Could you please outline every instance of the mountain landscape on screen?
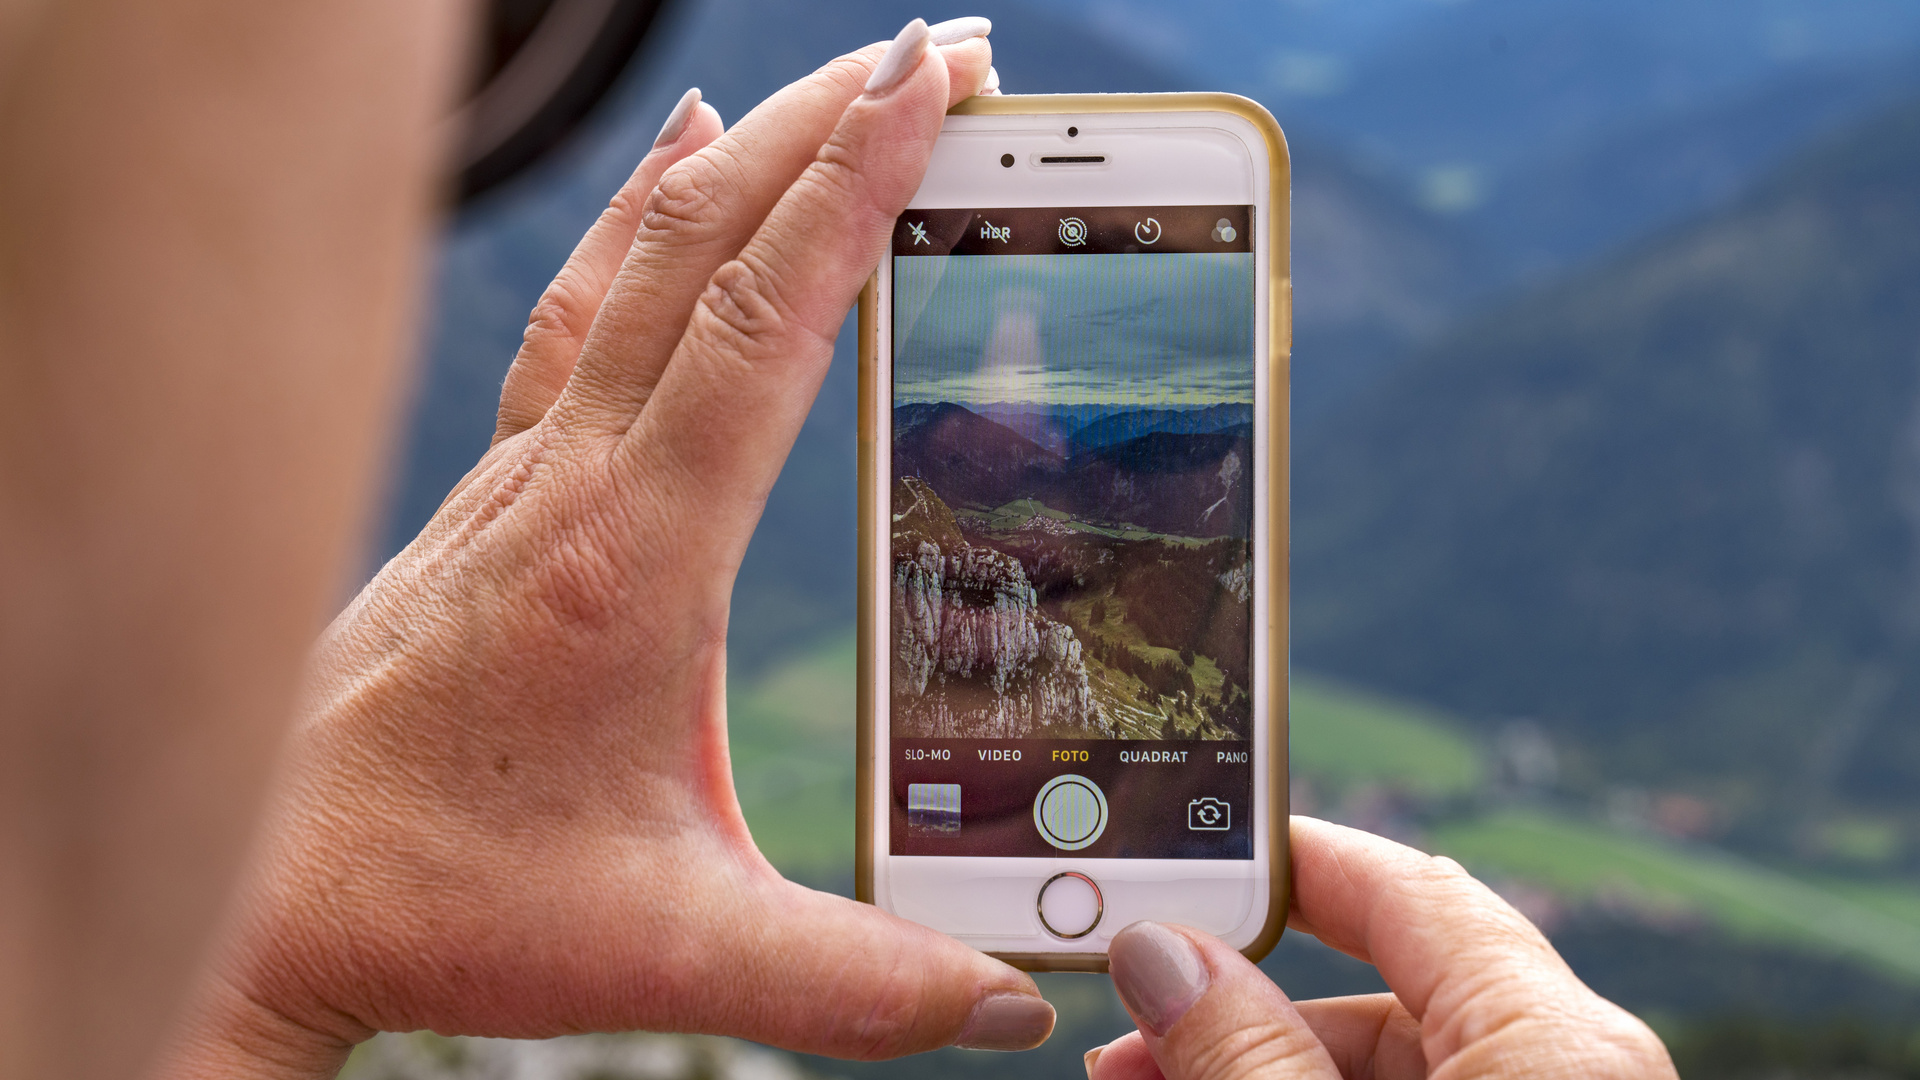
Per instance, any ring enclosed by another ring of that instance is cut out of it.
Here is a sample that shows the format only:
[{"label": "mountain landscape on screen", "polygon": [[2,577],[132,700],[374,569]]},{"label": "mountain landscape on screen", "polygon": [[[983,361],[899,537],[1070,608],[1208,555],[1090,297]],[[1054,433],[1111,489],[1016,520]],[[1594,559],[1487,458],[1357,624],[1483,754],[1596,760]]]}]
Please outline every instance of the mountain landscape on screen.
[{"label": "mountain landscape on screen", "polygon": [[938,478],[936,486],[944,498],[973,509],[988,510],[1025,499],[1036,499],[1059,511],[1126,529],[1203,538],[1249,535],[1252,509],[1249,468],[1252,454],[1252,406],[1240,404],[1185,411],[1104,406],[1093,422],[1069,435],[1070,454],[1051,452],[1009,428],[955,403],[909,404],[895,409],[895,474]]},{"label": "mountain landscape on screen", "polygon": [[1245,738],[1250,714],[1249,600],[1252,584],[1251,406],[1237,404],[1190,411],[1113,406],[994,410],[1027,421],[1030,431],[1069,426],[1064,443],[1074,447],[1080,430],[1100,425],[1113,442],[1094,441],[1064,456],[958,403],[910,403],[895,408],[892,564],[894,731],[906,737]]}]

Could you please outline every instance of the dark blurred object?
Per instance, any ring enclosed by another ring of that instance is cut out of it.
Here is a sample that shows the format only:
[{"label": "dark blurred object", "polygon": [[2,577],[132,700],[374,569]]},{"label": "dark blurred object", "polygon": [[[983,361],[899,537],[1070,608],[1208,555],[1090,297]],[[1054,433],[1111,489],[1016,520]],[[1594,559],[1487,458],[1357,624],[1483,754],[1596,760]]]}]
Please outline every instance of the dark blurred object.
[{"label": "dark blurred object", "polygon": [[569,135],[607,95],[636,54],[664,5],[664,0],[490,0],[473,91],[456,120],[462,134],[458,152],[458,197],[466,203],[524,171]]}]

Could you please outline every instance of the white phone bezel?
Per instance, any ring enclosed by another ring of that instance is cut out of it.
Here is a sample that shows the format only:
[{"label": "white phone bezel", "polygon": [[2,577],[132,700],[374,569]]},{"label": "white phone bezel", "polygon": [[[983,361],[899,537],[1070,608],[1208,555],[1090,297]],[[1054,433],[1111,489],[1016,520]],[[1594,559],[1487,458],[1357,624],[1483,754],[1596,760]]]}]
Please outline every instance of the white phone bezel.
[{"label": "white phone bezel", "polygon": [[[1065,851],[1051,858],[891,856],[890,718],[884,661],[863,665],[871,737],[863,745],[872,781],[863,792],[870,898],[876,905],[997,955],[1051,959],[1035,967],[1100,968],[1112,934],[1143,917],[1197,926],[1244,950],[1272,934],[1274,859],[1283,857],[1284,844],[1273,843],[1275,783],[1265,763],[1276,760],[1272,717],[1285,717],[1270,696],[1285,692],[1286,674],[1269,637],[1286,622],[1270,609],[1285,593],[1258,587],[1253,595],[1254,729],[1252,734],[1254,858],[1247,860],[1086,859]],[[1273,452],[1272,440],[1284,437],[1284,370],[1266,362],[1275,351],[1275,266],[1273,244],[1285,242],[1286,229],[1273,227],[1275,180],[1271,133],[1237,112],[1195,107],[1186,111],[1043,112],[948,116],[922,188],[908,205],[919,208],[1176,205],[1251,205],[1255,261],[1255,396],[1255,454],[1266,482],[1256,483],[1253,544],[1256,582],[1268,582],[1285,547],[1273,543],[1270,500],[1285,494],[1264,472],[1286,458]],[[888,501],[891,479],[892,258],[889,253],[876,276],[871,297],[875,390],[863,403],[862,432],[873,436],[870,502],[881,510],[863,516],[863,544],[876,553],[890,549]],[[1049,934],[1039,920],[1036,901],[1041,884],[1065,870],[1085,873],[1100,884],[1106,912],[1092,934],[1071,941]],[[879,650],[889,639],[890,566],[885,558],[869,558],[864,566],[863,617]],[[1093,165],[1041,165],[1040,155],[1104,156]]]}]

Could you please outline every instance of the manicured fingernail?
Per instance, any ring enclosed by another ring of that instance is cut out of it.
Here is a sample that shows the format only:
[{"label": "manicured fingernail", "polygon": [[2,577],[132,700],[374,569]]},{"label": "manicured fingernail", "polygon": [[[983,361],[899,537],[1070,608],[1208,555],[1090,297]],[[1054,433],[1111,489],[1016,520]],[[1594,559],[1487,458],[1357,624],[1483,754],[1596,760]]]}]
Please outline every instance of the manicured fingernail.
[{"label": "manicured fingernail", "polygon": [[990,66],[986,79],[980,92],[983,95],[999,94],[1000,80],[996,68]]},{"label": "manicured fingernail", "polygon": [[658,149],[674,142],[684,133],[694,110],[701,100],[701,91],[696,87],[687,90],[668,116],[653,145],[653,149]]},{"label": "manicured fingernail", "polygon": [[1083,1056],[1083,1060],[1088,1080],[1092,1080],[1096,1064],[1105,1047],[1101,1046],[1086,1051]]},{"label": "manicured fingernail", "polygon": [[977,1004],[964,1030],[954,1043],[958,1047],[984,1050],[1013,1051],[1030,1049],[1043,1043],[1054,1028],[1055,1012],[1051,1005],[1039,997],[1018,993],[1002,992],[988,995]]},{"label": "manicured fingernail", "polygon": [[915,18],[904,27],[892,42],[872,73],[864,89],[868,95],[883,93],[905,79],[918,65],[929,44],[929,28],[923,19]]},{"label": "manicured fingernail", "polygon": [[992,22],[985,17],[971,16],[947,20],[929,27],[929,42],[935,46],[946,46],[990,35]]},{"label": "manicured fingernail", "polygon": [[1131,924],[1114,937],[1109,947],[1110,970],[1117,991],[1137,1021],[1158,1036],[1163,1036],[1199,999],[1209,987],[1210,975],[1201,955],[1189,941],[1161,924],[1144,921]]}]

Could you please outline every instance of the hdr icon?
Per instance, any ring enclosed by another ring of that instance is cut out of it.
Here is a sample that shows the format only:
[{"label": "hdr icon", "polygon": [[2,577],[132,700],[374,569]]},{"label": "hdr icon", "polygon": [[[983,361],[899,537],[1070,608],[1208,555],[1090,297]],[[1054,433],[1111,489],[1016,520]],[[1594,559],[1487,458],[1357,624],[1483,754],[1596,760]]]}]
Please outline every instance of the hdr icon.
[{"label": "hdr icon", "polygon": [[983,223],[980,232],[980,238],[984,240],[988,239],[997,240],[1004,243],[1010,242],[1011,227],[996,226],[982,218]]}]

